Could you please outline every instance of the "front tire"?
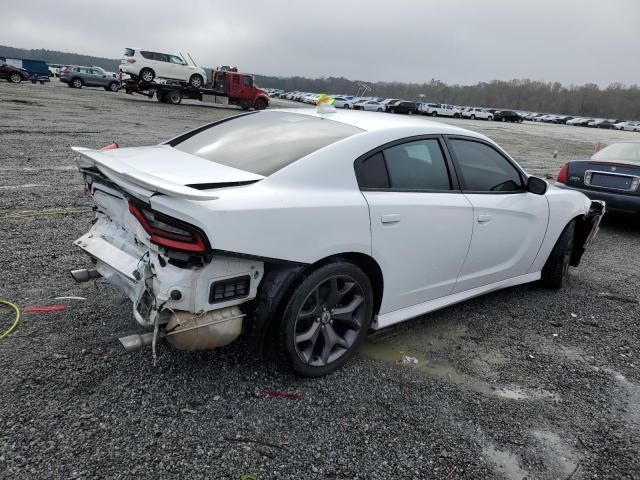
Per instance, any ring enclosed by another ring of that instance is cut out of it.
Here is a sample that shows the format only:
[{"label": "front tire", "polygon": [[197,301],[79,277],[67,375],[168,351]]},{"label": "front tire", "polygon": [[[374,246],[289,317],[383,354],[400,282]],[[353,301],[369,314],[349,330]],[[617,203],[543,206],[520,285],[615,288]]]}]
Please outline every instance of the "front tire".
[{"label": "front tire", "polygon": [[80,78],[76,78],[71,82],[74,88],[82,88],[83,84],[83,82]]},{"label": "front tire", "polygon": [[254,103],[254,109],[257,110],[263,110],[267,108],[267,101],[263,98],[258,98]]},{"label": "front tire", "polygon": [[111,82],[108,87],[108,90],[115,93],[116,91],[117,93],[119,89],[119,85],[118,82]]},{"label": "front tire", "polygon": [[279,356],[296,374],[306,377],[317,377],[325,375],[337,369],[349,359],[366,336],[373,316],[373,290],[369,279],[359,267],[346,261],[336,260],[317,269],[305,277],[291,295],[285,306],[279,333]]},{"label": "front tire", "polygon": [[437,115],[437,111],[436,113],[435,111],[431,113],[432,118],[433,117],[437,117],[438,113]]},{"label": "front tire", "polygon": [[22,76],[18,73],[16,72],[12,72],[9,78],[10,83],[18,84],[22,82]]},{"label": "front tire", "polygon": [[573,250],[573,246],[575,234],[575,221],[571,221],[565,228],[553,248],[542,270],[541,277],[541,283],[544,287],[552,289],[560,289],[567,274]]},{"label": "front tire", "polygon": [[471,115],[471,118],[470,116],[471,120],[475,120],[476,119],[475,115]]},{"label": "front tire", "polygon": [[343,108],[346,109],[350,109],[350,108],[349,104],[344,104]]}]

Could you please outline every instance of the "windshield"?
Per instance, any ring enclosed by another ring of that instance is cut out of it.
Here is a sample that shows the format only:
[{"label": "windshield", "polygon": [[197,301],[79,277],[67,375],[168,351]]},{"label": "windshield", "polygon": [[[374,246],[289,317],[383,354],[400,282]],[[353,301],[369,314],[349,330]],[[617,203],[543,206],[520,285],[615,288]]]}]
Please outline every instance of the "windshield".
[{"label": "windshield", "polygon": [[313,152],[338,141],[363,131],[353,126],[318,117],[286,112],[268,111],[237,116],[216,125],[212,125],[194,134],[188,133],[171,141],[170,145],[181,151],[195,155],[210,161],[264,176],[268,176],[284,167]]},{"label": "windshield", "polygon": [[618,143],[612,144],[604,148],[592,156],[592,160],[613,160],[628,161],[640,164],[640,142],[630,142],[626,143]]}]

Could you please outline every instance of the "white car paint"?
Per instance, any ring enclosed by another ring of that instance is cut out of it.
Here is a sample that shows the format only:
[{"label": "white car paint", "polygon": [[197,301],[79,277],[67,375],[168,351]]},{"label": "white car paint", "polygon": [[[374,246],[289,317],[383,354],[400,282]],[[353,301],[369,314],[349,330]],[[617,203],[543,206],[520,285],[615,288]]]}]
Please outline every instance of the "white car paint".
[{"label": "white car paint", "polygon": [[157,78],[176,80],[187,82],[195,75],[201,76],[202,86],[207,82],[207,76],[205,70],[189,63],[180,53],[168,53],[136,48],[127,48],[119,66],[119,70],[130,75],[140,76],[141,71],[146,68],[152,70]]},{"label": "white car paint", "polygon": [[[214,252],[214,262],[197,269],[157,268],[152,283],[159,302],[176,309],[197,312],[222,308],[204,301],[211,282],[239,272],[252,272],[249,296],[229,302],[224,306],[242,304],[254,300],[265,264],[269,259],[311,265],[335,255],[354,253],[369,256],[381,267],[384,283],[381,306],[372,328],[380,328],[496,289],[537,280],[543,266],[564,227],[573,219],[588,212],[591,201],[579,192],[551,187],[544,196],[530,193],[490,194],[383,191],[360,191],[354,171],[354,160],[384,144],[420,135],[453,135],[482,140],[500,149],[494,142],[478,133],[410,116],[388,116],[343,110],[321,115],[314,108],[261,111],[250,115],[276,115],[280,112],[310,116],[351,125],[363,131],[323,147],[266,177],[200,159],[166,145],[99,151],[79,148],[79,167],[95,167],[121,189],[111,196],[94,193],[104,187],[92,184],[93,201],[104,206],[97,211],[97,223],[75,244],[98,260],[100,274],[124,290],[135,303],[141,287],[119,267],[118,250],[129,264],[148,251],[151,264],[165,255],[164,250],[151,242],[148,234],[128,211],[124,193],[148,203],[153,210],[199,227],[215,252],[225,252],[222,261]],[[187,185],[248,181],[252,184],[198,190]],[[185,293],[178,303],[170,298],[169,292],[175,286]],[[110,244],[109,248],[92,245],[95,238]],[[147,325],[152,318],[137,320]]]},{"label": "white car paint", "polygon": [[472,107],[462,111],[461,115],[463,118],[478,119],[489,120],[493,120],[493,115],[485,109],[481,108]]},{"label": "white car paint", "polygon": [[428,103],[425,110],[422,112],[427,115],[434,116],[459,117],[461,113],[460,109],[451,105],[445,104],[436,104]]}]

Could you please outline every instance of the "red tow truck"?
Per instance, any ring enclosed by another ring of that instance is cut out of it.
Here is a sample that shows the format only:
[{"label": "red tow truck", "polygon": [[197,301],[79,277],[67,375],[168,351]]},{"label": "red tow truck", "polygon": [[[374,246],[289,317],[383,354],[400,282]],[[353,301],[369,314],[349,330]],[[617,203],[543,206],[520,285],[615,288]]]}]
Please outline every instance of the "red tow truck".
[{"label": "red tow truck", "polygon": [[258,110],[266,109],[269,104],[269,97],[266,92],[255,86],[253,75],[225,69],[225,70],[213,70],[211,81],[205,87],[195,88],[184,82],[155,80],[151,82],[145,82],[138,78],[133,77],[122,82],[122,87],[128,94],[137,93],[153,98],[154,94],[159,102],[173,104],[179,104],[184,99],[204,100],[205,96],[218,97],[226,97],[228,104],[238,106],[245,110],[252,108]]}]

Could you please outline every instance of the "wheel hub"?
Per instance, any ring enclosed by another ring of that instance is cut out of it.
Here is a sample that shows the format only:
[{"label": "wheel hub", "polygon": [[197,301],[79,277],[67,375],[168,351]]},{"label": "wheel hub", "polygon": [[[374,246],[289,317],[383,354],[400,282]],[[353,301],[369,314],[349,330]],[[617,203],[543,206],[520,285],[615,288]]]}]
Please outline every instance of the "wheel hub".
[{"label": "wheel hub", "polygon": [[324,311],[321,316],[320,318],[323,325],[330,323],[331,319],[331,313],[328,311]]}]

